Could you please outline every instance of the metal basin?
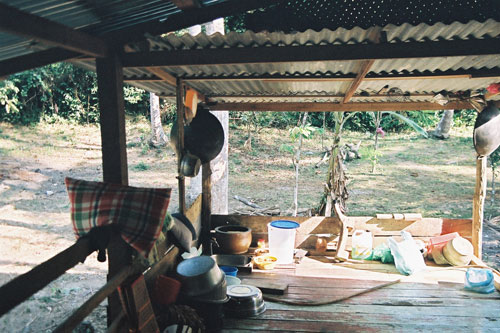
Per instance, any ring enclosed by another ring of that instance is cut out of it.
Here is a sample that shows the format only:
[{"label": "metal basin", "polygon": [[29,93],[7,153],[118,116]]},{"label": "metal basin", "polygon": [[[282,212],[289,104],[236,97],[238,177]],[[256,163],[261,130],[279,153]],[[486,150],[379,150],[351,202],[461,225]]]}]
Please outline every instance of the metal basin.
[{"label": "metal basin", "polygon": [[181,262],[177,267],[177,274],[182,284],[181,292],[186,295],[191,297],[201,295],[206,295],[218,287],[225,280],[222,272],[216,263],[214,259],[208,256],[201,256],[188,259]]},{"label": "metal basin", "polygon": [[228,302],[225,304],[224,309],[225,314],[232,317],[244,318],[257,316],[264,312],[266,309],[261,290],[254,286],[241,284],[239,285],[232,285],[227,288],[227,293],[230,298]]}]

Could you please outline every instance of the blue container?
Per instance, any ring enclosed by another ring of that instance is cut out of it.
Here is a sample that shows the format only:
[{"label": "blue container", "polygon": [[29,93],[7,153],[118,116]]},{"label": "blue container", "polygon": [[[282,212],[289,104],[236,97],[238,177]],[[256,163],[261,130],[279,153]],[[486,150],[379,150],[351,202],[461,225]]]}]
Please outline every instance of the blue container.
[{"label": "blue container", "polygon": [[237,275],[238,270],[237,267],[231,266],[220,266],[220,269],[228,276],[232,276],[236,277]]}]

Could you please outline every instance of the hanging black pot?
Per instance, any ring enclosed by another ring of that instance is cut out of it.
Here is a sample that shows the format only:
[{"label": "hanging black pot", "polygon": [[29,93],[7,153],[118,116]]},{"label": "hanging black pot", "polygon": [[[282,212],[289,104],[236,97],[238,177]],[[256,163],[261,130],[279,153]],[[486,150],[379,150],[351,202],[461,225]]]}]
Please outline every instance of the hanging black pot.
[{"label": "hanging black pot", "polygon": [[478,114],[474,127],[473,136],[474,147],[479,156],[488,156],[500,146],[500,110],[490,101],[487,106]]},{"label": "hanging black pot", "polygon": [[[222,125],[216,116],[215,116],[206,109],[199,109],[190,124],[184,126],[184,147],[187,152],[199,158],[202,163],[207,163],[216,157],[220,152],[224,144],[224,131]],[[177,121],[174,121],[170,135],[170,141],[177,154],[179,154],[178,143],[178,132]]]}]

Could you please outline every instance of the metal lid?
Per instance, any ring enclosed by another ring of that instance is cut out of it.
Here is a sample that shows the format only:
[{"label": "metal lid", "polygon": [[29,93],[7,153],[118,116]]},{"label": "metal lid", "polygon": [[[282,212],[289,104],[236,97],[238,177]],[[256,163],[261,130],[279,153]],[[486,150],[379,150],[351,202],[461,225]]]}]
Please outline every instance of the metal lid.
[{"label": "metal lid", "polygon": [[287,229],[294,229],[300,227],[300,224],[296,222],[287,220],[278,220],[270,223],[271,226],[276,228]]},{"label": "metal lid", "polygon": [[231,285],[227,287],[227,295],[234,298],[243,298],[256,296],[260,294],[261,293],[259,289],[255,286],[239,284],[240,285]]}]

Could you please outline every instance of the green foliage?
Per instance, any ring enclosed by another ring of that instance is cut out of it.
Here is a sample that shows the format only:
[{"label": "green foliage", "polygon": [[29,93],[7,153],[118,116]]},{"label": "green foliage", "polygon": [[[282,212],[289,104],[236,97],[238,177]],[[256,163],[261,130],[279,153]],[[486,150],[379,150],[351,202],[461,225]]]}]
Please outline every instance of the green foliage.
[{"label": "green foliage", "polygon": [[[99,112],[97,90],[96,74],[68,63],[58,63],[39,68],[15,74],[0,83],[0,121],[23,124],[33,124],[43,120],[50,123],[62,120],[67,120],[77,123],[94,123],[99,121]],[[124,91],[125,109],[129,115],[148,114],[149,108],[149,94],[143,90],[133,87],[125,86]]]},{"label": "green foliage", "polygon": [[295,142],[297,140],[301,137],[304,139],[309,139],[315,132],[316,128],[308,124],[307,124],[303,127],[301,127],[297,126],[289,130],[289,134],[291,139]]},{"label": "green foliage", "polygon": [[279,146],[279,151],[282,152],[293,154],[294,152],[294,147],[290,145],[286,144],[281,144],[280,148]]},{"label": "green foliage", "polygon": [[478,112],[474,109],[466,109],[462,110],[455,110],[453,119],[455,124],[456,125],[461,127],[470,126],[474,125]]},{"label": "green foliage", "polygon": [[136,171],[145,171],[150,169],[150,166],[142,161],[137,164],[133,166],[133,169]]},{"label": "green foliage", "polygon": [[498,147],[495,151],[488,156],[489,161],[492,168],[492,170],[497,176],[499,172],[500,174],[499,166],[500,168],[500,147]]}]

